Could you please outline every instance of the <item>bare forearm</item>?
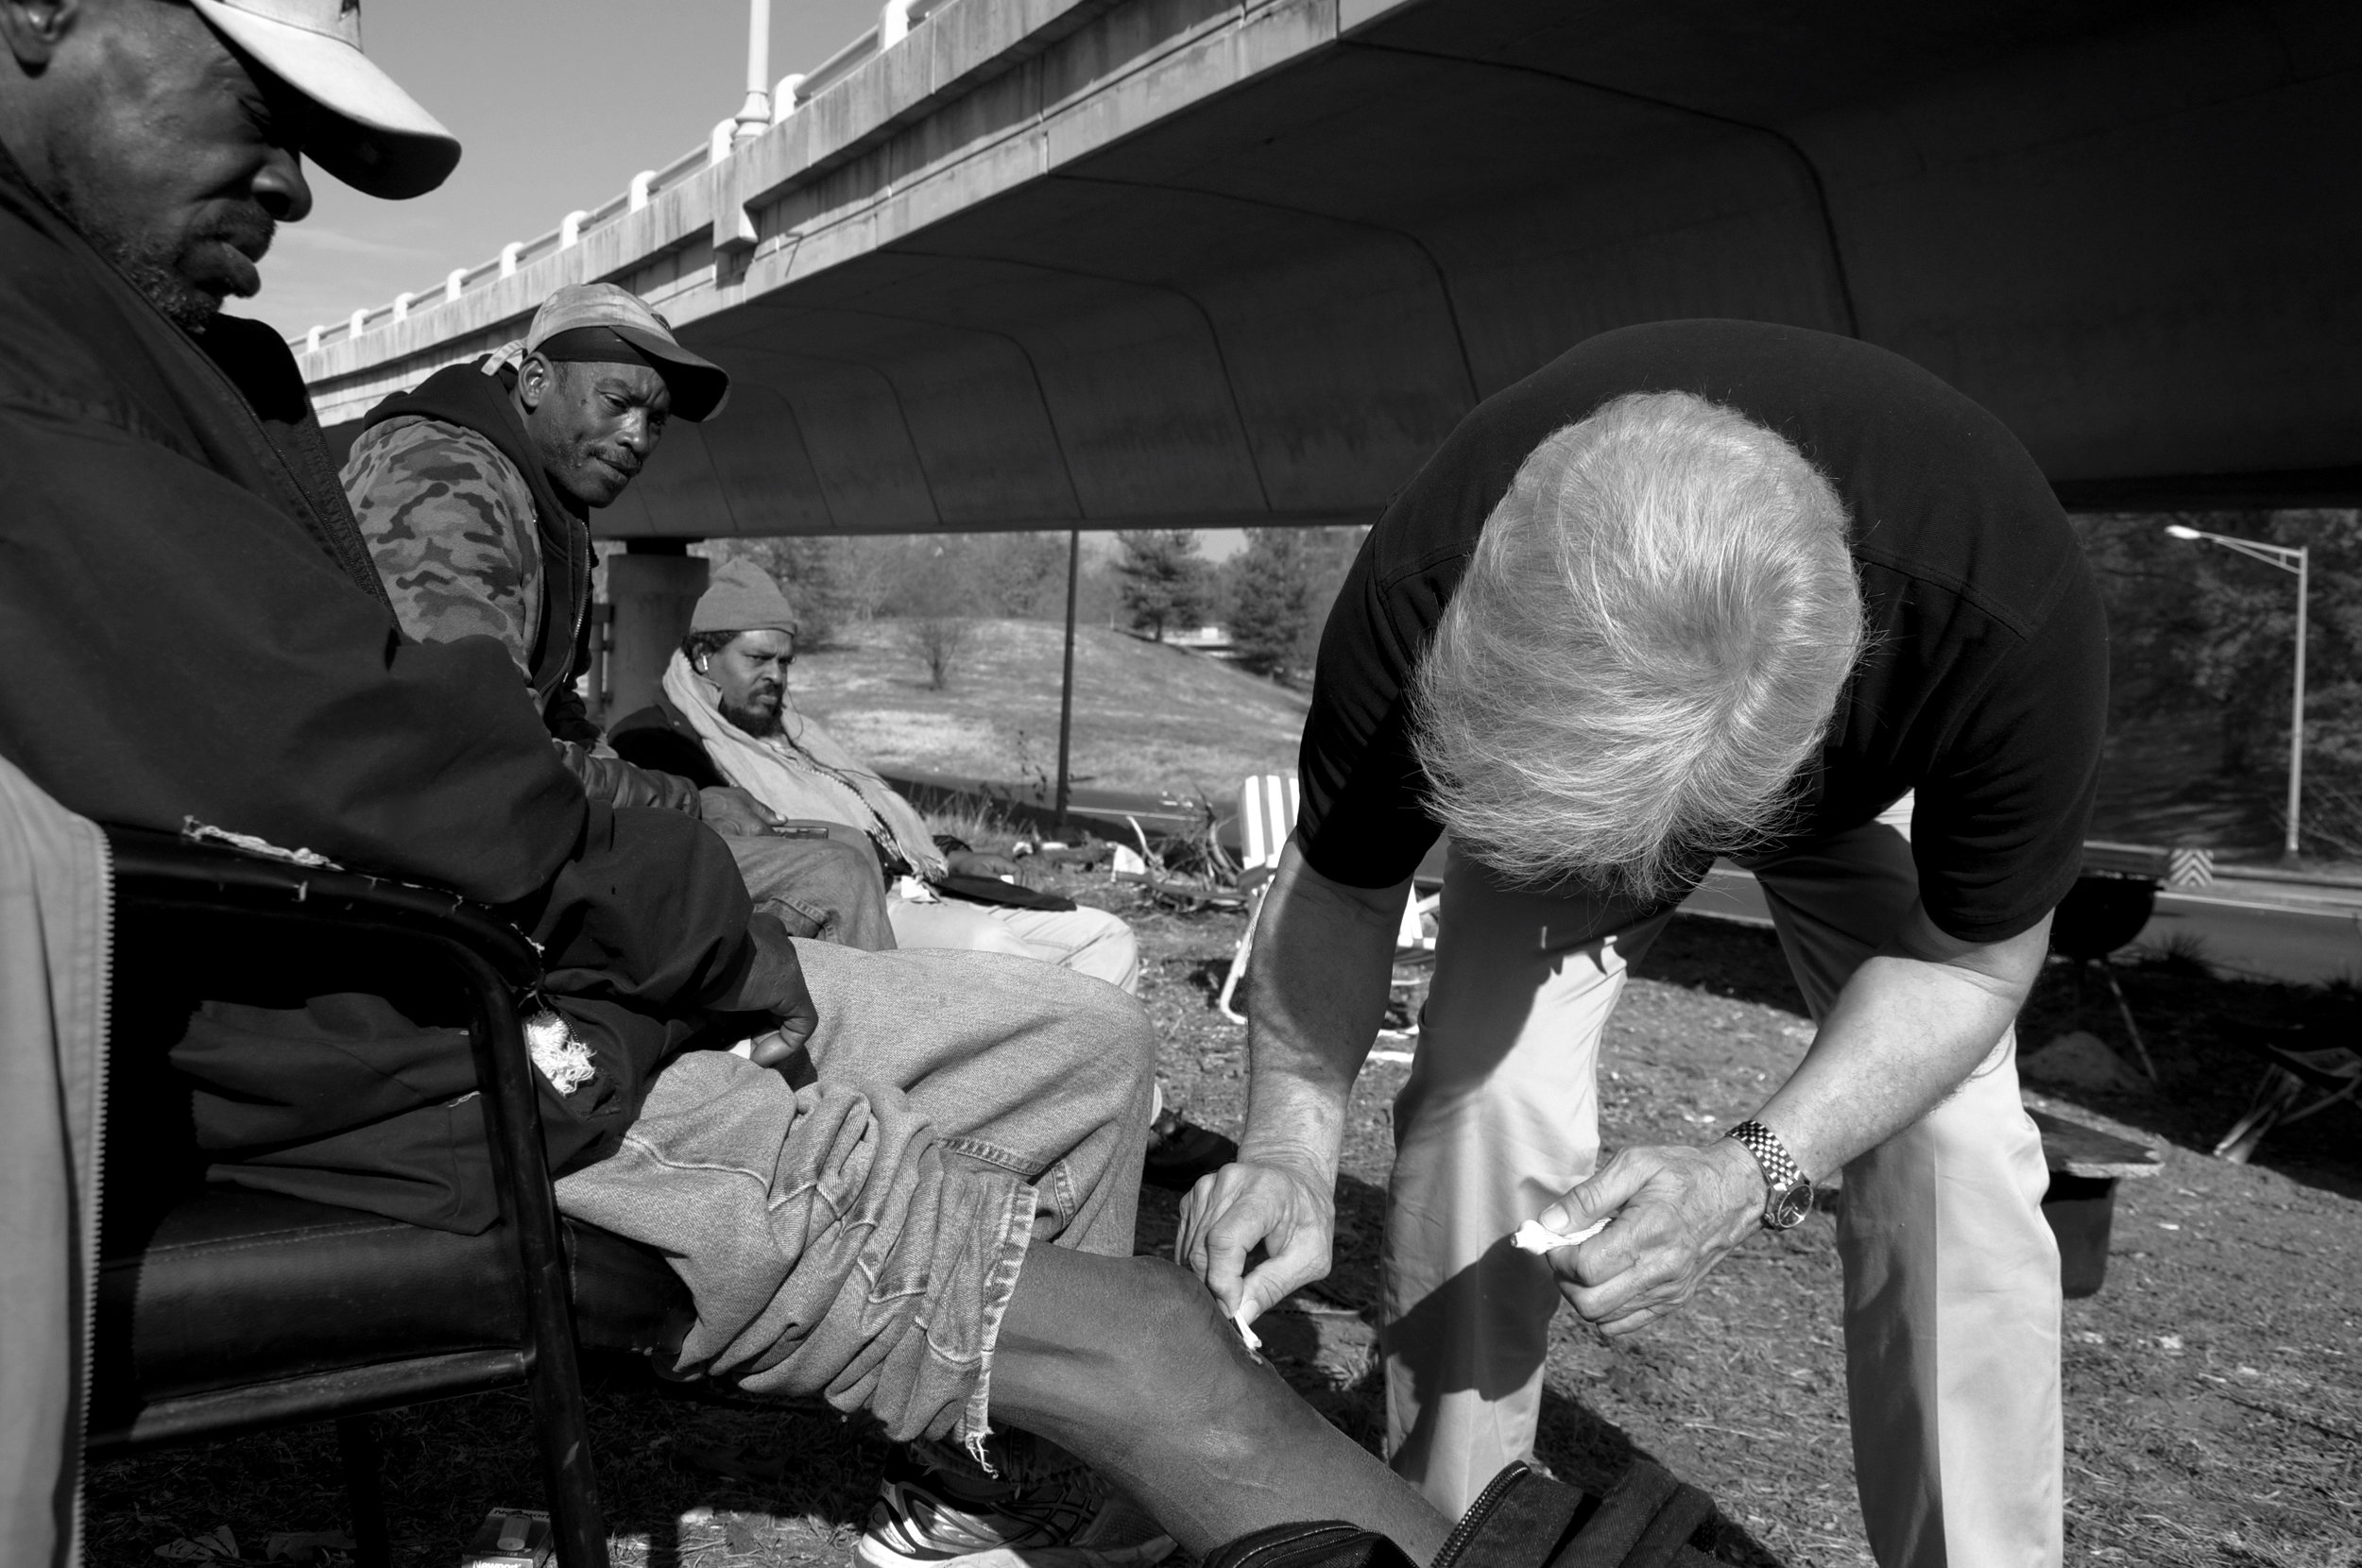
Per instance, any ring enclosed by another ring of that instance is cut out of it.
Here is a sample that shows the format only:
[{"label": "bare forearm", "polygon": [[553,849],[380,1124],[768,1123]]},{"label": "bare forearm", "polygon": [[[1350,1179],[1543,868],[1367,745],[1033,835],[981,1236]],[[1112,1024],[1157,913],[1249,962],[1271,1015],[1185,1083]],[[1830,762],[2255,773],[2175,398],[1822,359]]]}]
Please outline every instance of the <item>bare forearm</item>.
[{"label": "bare forearm", "polygon": [[1372,1044],[1385,1006],[1395,927],[1407,888],[1356,890],[1330,882],[1304,863],[1292,844],[1287,850],[1264,908],[1250,977],[1250,1100],[1241,1155],[1247,1161],[1286,1161],[1333,1177],[1351,1085]]},{"label": "bare forearm", "polygon": [[1810,1176],[1819,1181],[1921,1118],[1972,1073],[2012,1023],[2046,947],[2046,924],[2005,944],[1945,952],[1941,944],[1905,934],[1894,949],[1873,957],[1849,980],[1798,1069],[1758,1113]]}]

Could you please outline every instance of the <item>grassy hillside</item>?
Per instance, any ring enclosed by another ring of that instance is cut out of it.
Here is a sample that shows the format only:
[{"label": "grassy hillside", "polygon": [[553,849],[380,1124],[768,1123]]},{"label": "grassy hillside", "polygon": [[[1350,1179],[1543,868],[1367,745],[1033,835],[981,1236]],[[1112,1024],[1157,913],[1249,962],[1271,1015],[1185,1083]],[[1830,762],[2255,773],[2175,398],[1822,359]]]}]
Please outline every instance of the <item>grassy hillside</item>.
[{"label": "grassy hillside", "polygon": [[[974,644],[956,664],[947,690],[928,690],[925,665],[905,644],[903,622],[882,620],[843,629],[837,645],[799,655],[791,678],[796,703],[871,762],[1020,782],[1056,770],[1062,627],[1054,623],[1012,620],[977,622]],[[1224,792],[1248,774],[1292,770],[1306,697],[1199,656],[1087,625],[1078,629],[1072,767],[1075,783],[1120,789]]]}]

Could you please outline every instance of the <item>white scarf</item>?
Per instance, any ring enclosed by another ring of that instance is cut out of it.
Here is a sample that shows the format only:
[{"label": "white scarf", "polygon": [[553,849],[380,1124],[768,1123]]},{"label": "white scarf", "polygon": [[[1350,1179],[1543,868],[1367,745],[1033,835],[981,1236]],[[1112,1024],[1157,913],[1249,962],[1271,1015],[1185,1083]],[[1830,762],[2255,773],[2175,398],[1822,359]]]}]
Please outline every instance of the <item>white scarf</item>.
[{"label": "white scarf", "polygon": [[664,693],[695,729],[709,756],[725,777],[785,818],[837,822],[878,837],[925,878],[944,876],[947,864],[917,811],[875,773],[815,723],[796,712],[783,689],[781,694],[782,735],[758,740],[721,715],[718,687],[693,671],[683,652],[673,652],[661,681]]}]

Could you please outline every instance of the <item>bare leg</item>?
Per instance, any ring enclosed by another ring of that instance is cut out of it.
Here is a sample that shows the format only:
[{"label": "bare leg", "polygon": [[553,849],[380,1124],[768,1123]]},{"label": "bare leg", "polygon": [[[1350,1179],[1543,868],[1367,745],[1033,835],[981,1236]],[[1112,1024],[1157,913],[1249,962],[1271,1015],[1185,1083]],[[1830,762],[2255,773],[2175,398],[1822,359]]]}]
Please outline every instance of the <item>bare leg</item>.
[{"label": "bare leg", "polygon": [[1431,1560],[1451,1526],[1420,1494],[1312,1410],[1269,1368],[1251,1357],[1207,1288],[1185,1270],[1156,1258],[1118,1259],[1037,1245],[1028,1255],[1001,1325],[992,1364],[990,1394],[994,1416],[1049,1438],[1088,1461],[1143,1503],[1181,1544],[1195,1554],[1270,1525],[1341,1519],[1387,1535],[1418,1563]]}]

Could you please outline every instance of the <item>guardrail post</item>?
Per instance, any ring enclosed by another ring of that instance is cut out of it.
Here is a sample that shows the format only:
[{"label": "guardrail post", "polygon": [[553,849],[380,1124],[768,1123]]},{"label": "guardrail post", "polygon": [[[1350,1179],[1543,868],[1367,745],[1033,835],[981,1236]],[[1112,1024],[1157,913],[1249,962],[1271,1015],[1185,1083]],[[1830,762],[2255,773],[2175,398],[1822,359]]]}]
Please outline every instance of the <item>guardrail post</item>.
[{"label": "guardrail post", "polygon": [[404,291],[398,294],[393,300],[391,319],[395,322],[407,321],[411,304],[416,297],[412,291]]},{"label": "guardrail post", "polygon": [[656,170],[642,170],[633,177],[629,186],[628,210],[635,213],[643,210],[650,204],[652,185],[656,178]]},{"label": "guardrail post", "polygon": [[316,354],[319,351],[324,330],[320,325],[315,324],[308,330],[305,340],[305,351],[307,355]]},{"label": "guardrail post", "polygon": [[773,91],[771,97],[772,123],[776,126],[792,116],[800,105],[799,93],[808,77],[803,73],[792,73],[779,78]]},{"label": "guardrail post", "polygon": [[500,276],[504,278],[513,277],[518,269],[519,258],[523,247],[522,242],[509,242],[502,247],[500,254]]},{"label": "guardrail post", "polygon": [[881,51],[900,42],[910,31],[910,15],[915,0],[883,0],[879,27],[879,46]]},{"label": "guardrail post", "polygon": [[354,310],[350,318],[348,335],[351,339],[357,339],[365,333],[368,312],[366,308]]},{"label": "guardrail post", "polygon": [[[716,255],[740,255],[751,250],[759,240],[759,231],[736,194],[736,182],[728,170],[718,175],[710,238]],[[719,166],[730,156],[737,121],[726,119],[713,128],[710,163]]]},{"label": "guardrail post", "polygon": [[582,224],[589,215],[588,211],[576,209],[567,213],[561,223],[559,246],[560,250],[571,248],[579,243]]},{"label": "guardrail post", "polygon": [[451,270],[447,275],[444,287],[444,298],[447,302],[454,302],[461,298],[469,268],[459,267]]}]

